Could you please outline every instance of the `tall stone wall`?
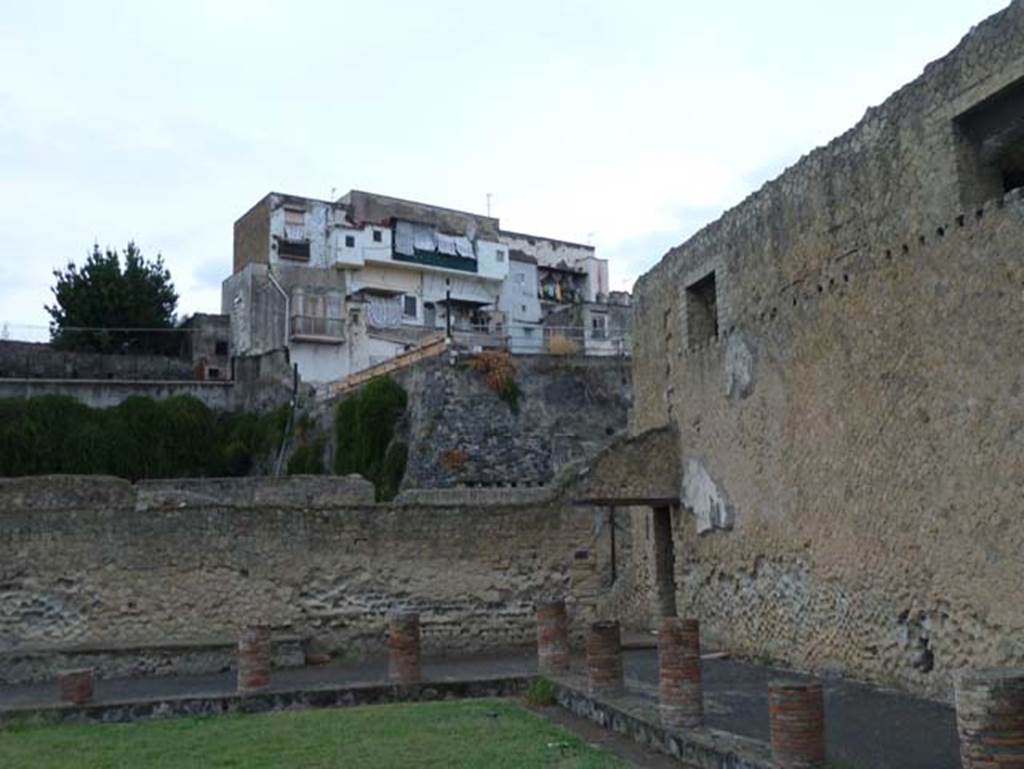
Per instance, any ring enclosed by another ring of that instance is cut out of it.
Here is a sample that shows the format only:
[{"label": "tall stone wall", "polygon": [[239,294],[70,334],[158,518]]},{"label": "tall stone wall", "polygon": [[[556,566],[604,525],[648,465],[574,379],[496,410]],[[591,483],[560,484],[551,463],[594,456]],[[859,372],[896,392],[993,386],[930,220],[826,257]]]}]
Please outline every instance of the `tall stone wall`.
[{"label": "tall stone wall", "polygon": [[520,500],[512,490],[460,492],[449,501],[440,495],[388,505],[374,505],[371,484],[359,478],[302,477],[129,483],[110,478],[56,476],[30,479],[0,479],[0,649],[87,644],[94,648],[139,643],[181,645],[199,639],[235,639],[242,626],[267,621],[277,632],[316,637],[337,654],[381,653],[386,612],[400,606],[420,612],[426,651],[475,651],[529,644],[535,636],[534,601],[568,595],[577,621],[592,607],[607,572],[607,534],[596,527],[594,514],[527,491]]},{"label": "tall stone wall", "polygon": [[637,283],[634,364],[635,432],[672,423],[678,431],[684,515],[675,517],[677,599],[681,613],[696,615],[714,640],[738,653],[818,671],[836,671],[945,699],[954,670],[989,665],[1024,664],[1024,561],[1024,367],[1024,202],[1019,189],[984,201],[977,166],[984,154],[963,131],[971,111],[1024,93],[1024,2],[976,26],[956,49],[826,147],[818,149],[667,256]]},{"label": "tall stone wall", "polygon": [[403,488],[448,488],[462,485],[485,486],[513,485],[528,486],[551,484],[560,469],[570,463],[594,456],[612,440],[612,436],[625,430],[631,398],[630,365],[627,359],[541,355],[512,357],[519,394],[515,409],[486,386],[483,376],[469,368],[464,357],[453,364],[447,356],[427,360],[403,370],[396,377],[408,392],[409,407],[407,428],[410,451]]}]

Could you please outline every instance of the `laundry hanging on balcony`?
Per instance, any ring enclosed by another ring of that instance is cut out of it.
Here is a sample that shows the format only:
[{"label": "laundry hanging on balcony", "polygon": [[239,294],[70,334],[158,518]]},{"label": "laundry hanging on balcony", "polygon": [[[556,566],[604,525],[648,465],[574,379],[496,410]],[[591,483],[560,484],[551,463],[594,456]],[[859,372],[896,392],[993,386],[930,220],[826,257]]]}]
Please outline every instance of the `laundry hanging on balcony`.
[{"label": "laundry hanging on balcony", "polygon": [[369,325],[376,328],[398,328],[402,322],[402,309],[401,296],[384,296],[372,294],[367,294],[365,298],[367,303],[367,317]]}]

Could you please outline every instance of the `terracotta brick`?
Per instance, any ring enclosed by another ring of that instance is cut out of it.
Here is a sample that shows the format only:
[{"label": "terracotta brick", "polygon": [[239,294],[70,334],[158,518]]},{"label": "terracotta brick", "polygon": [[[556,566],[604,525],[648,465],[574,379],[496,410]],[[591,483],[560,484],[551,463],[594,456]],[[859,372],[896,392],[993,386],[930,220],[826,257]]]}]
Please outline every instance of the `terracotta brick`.
[{"label": "terracotta brick", "polygon": [[392,682],[407,684],[419,682],[421,678],[420,651],[420,619],[418,613],[402,610],[390,612],[388,619],[389,677]]},{"label": "terracotta brick", "polygon": [[623,670],[620,628],[618,621],[603,621],[591,624],[586,643],[586,658],[590,693],[595,696],[610,696],[623,693]]},{"label": "terracotta brick", "polygon": [[94,670],[90,668],[60,671],[57,677],[60,701],[72,703],[78,705],[82,705],[92,702],[94,695]]},{"label": "terracotta brick", "polygon": [[256,691],[268,685],[270,680],[272,649],[270,626],[258,625],[245,628],[238,642],[238,665],[237,688],[240,693]]},{"label": "terracotta brick", "polygon": [[966,672],[956,678],[956,703],[958,731],[960,739],[962,766],[966,769],[979,769],[990,767],[1001,769],[1024,769],[1024,669],[997,669],[991,670]]},{"label": "terracotta brick", "polygon": [[570,653],[568,621],[565,602],[560,600],[538,604],[536,608],[537,631],[538,669],[542,674],[553,674],[564,673],[569,669]]},{"label": "terracotta brick", "polygon": [[769,684],[769,707],[771,746],[774,760],[781,769],[825,769],[824,699],[821,685],[813,682],[775,681]]},{"label": "terracotta brick", "polygon": [[694,619],[683,619],[671,617],[663,620],[659,629],[658,640],[659,680],[659,708],[662,724],[667,728],[694,728],[703,726],[703,697],[700,658],[699,623]]}]

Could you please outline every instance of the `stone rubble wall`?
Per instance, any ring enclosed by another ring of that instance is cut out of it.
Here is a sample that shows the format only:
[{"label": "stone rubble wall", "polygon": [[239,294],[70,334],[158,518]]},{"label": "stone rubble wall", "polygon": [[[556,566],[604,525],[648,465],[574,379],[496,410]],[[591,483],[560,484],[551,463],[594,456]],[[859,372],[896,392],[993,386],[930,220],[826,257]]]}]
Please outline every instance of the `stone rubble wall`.
[{"label": "stone rubble wall", "polygon": [[176,381],[197,379],[194,363],[190,358],[151,354],[116,354],[58,350],[47,344],[5,340],[0,340],[0,378],[42,379],[145,380]]},{"label": "stone rubble wall", "polygon": [[[1016,0],[1005,11],[977,26],[957,48],[827,146],[814,151],[734,209],[668,254],[635,287],[634,433],[669,424],[678,430],[684,512],[675,519],[677,604],[681,615],[697,616],[714,643],[736,653],[818,672],[841,673],[948,700],[953,672],[964,668],[1024,664],[1024,561],[1024,368],[1024,204],[1020,189],[977,203],[956,118],[1024,77],[1024,2]],[[719,333],[716,339],[697,339],[692,286],[714,270]]]},{"label": "stone rubble wall", "polygon": [[533,498],[527,489],[518,500],[505,488],[497,504],[470,504],[459,498],[393,506],[372,503],[372,487],[360,478],[299,477],[128,483],[114,478],[51,476],[0,480],[0,654],[59,647],[121,648],[127,645],[185,645],[193,639],[236,639],[241,628],[254,623],[270,623],[275,633],[312,638],[335,654],[354,658],[382,652],[387,613],[394,608],[412,609],[421,615],[424,653],[475,652],[528,645],[535,640],[534,602],[567,596],[576,629],[583,628],[607,579],[607,531],[597,528],[593,511]]},{"label": "stone rubble wall", "polygon": [[459,486],[544,486],[552,483],[560,470],[573,462],[589,459],[610,443],[613,436],[625,430],[631,398],[630,366],[627,359],[541,355],[512,357],[516,381],[521,391],[517,412],[485,386],[481,375],[469,369],[463,357],[453,364],[448,356],[426,360],[398,372],[395,377],[408,392],[407,438],[410,450],[403,489],[453,488]]}]

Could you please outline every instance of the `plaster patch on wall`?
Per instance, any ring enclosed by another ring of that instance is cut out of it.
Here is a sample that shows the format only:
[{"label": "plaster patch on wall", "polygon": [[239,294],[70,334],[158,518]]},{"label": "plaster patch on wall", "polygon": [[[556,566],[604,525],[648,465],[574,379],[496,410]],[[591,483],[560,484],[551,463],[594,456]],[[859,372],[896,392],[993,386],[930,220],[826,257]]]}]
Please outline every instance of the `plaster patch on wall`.
[{"label": "plaster patch on wall", "polygon": [[725,385],[726,395],[731,398],[747,398],[754,390],[754,365],[755,361],[753,352],[742,335],[737,334],[729,337],[726,348],[724,366],[726,380]]},{"label": "plaster patch on wall", "polygon": [[682,500],[684,505],[695,513],[697,520],[697,529],[700,534],[716,529],[731,529],[734,522],[734,511],[725,494],[714,481],[702,462],[691,458],[688,463],[684,474]]}]

